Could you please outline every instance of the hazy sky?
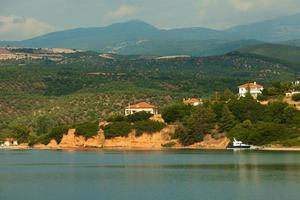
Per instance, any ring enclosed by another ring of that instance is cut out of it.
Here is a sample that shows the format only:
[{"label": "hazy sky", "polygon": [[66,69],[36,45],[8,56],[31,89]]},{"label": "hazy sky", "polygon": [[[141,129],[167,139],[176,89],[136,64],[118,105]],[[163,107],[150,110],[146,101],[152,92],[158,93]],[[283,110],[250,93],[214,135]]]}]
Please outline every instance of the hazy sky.
[{"label": "hazy sky", "polygon": [[161,28],[192,27],[207,27],[217,29],[222,29],[239,24],[249,23],[281,16],[294,14],[300,12],[300,0],[0,0],[0,40],[18,40],[28,38],[53,31],[80,27],[103,26],[108,25],[112,23],[125,21],[133,19],[138,19],[143,20]]}]

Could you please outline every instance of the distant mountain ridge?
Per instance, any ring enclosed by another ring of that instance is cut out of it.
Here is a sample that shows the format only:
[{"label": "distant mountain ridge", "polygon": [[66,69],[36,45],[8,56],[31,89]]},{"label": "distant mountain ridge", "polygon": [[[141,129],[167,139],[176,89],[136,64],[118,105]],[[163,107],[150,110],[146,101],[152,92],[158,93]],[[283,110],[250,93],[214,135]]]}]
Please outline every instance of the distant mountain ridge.
[{"label": "distant mountain ridge", "polygon": [[241,25],[230,28],[224,31],[229,34],[233,34],[234,36],[246,39],[253,39],[270,42],[276,42],[290,40],[300,39],[300,13],[294,15],[282,17],[270,20],[245,25]]},{"label": "distant mountain ridge", "polygon": [[52,48],[56,47],[61,48],[68,48],[97,51],[105,53],[112,53],[128,55],[136,54],[145,55],[177,55],[184,54],[196,56],[202,56],[217,55],[226,53],[255,45],[262,44],[266,42],[279,42],[300,39],[300,14],[289,16],[265,21],[252,24],[238,26],[221,31],[204,28],[182,28],[167,30],[159,29],[152,25],[139,20],[134,20],[122,23],[118,23],[103,27],[83,28],[54,32],[23,41],[15,42],[0,42],[0,46],[10,45],[13,46],[33,47],[40,48],[47,47]]}]

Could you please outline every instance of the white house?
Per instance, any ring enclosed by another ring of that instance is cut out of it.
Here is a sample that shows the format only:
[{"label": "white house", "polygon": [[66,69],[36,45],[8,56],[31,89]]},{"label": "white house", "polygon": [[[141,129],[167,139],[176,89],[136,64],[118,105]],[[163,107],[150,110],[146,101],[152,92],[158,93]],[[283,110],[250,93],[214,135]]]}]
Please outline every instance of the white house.
[{"label": "white house", "polygon": [[158,110],[156,106],[150,104],[145,102],[142,102],[137,104],[131,105],[130,104],[127,108],[126,106],[125,112],[125,116],[127,116],[133,114],[137,112],[142,112],[142,111],[150,113],[154,115],[157,115],[158,114]]},{"label": "white house", "polygon": [[245,97],[247,93],[250,93],[254,99],[256,99],[260,93],[261,95],[264,88],[263,86],[258,84],[255,82],[253,83],[247,83],[239,86],[239,97]]},{"label": "white house", "polygon": [[298,79],[297,81],[293,82],[292,83],[292,89],[289,90],[286,94],[287,97],[291,97],[296,94],[300,94],[299,88],[300,82]]},{"label": "white house", "polygon": [[4,142],[0,145],[3,147],[18,146],[18,144],[17,140],[16,140],[12,138],[6,138],[1,142]]},{"label": "white house", "polygon": [[198,106],[203,104],[203,103],[202,99],[194,98],[188,98],[190,99],[185,99],[184,98],[183,103],[187,105]]}]

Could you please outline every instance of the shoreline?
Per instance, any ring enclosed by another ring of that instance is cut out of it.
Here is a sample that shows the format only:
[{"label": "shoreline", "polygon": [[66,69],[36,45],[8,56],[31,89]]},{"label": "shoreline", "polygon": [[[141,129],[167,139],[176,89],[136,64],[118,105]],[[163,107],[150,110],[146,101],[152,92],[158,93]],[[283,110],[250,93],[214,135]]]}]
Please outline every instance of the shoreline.
[{"label": "shoreline", "polygon": [[[40,150],[67,151],[94,151],[98,150],[119,151],[163,151],[184,150],[194,150],[215,151],[234,151],[229,149],[223,148],[209,148],[189,147],[172,147],[168,148],[164,147],[160,148],[136,148],[116,147],[112,148],[108,147],[100,148],[87,147],[67,148],[37,148],[25,146],[14,146],[10,147],[0,147],[0,150]],[[300,147],[263,147],[253,150],[239,150],[242,151],[277,151],[296,152],[300,152]]]}]

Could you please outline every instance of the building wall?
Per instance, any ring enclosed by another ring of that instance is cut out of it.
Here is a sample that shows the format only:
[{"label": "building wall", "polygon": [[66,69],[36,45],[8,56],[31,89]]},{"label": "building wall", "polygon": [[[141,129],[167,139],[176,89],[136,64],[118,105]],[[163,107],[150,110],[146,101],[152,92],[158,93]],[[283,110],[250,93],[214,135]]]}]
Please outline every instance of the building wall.
[{"label": "building wall", "polygon": [[[251,88],[250,91],[250,93],[253,97],[254,98],[256,99],[259,94],[263,94],[262,93],[263,88]],[[240,97],[245,97],[248,92],[248,89],[244,88],[239,88],[239,93]]]},{"label": "building wall", "polygon": [[156,115],[154,114],[158,114],[158,113],[157,109],[149,108],[139,108],[137,109],[125,109],[125,116],[133,114],[137,112],[141,112],[143,111]]}]

